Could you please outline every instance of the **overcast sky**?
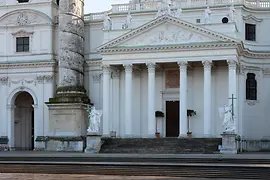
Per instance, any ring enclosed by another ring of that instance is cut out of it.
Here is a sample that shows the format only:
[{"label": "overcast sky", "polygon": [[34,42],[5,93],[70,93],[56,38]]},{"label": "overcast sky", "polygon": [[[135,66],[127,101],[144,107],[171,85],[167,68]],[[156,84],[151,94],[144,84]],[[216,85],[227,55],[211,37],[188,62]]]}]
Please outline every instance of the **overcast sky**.
[{"label": "overcast sky", "polygon": [[127,3],[130,1],[128,0],[85,0],[85,13],[101,12],[102,11],[109,10],[111,8],[111,4],[116,4]]}]

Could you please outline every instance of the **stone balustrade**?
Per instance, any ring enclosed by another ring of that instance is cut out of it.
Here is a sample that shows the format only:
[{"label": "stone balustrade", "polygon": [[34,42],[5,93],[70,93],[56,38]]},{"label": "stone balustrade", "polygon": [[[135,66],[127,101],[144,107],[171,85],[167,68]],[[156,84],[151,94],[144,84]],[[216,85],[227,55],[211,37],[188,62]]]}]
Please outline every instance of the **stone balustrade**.
[{"label": "stone balustrade", "polygon": [[[128,3],[124,4],[116,4],[112,5],[112,11],[106,13],[125,13],[130,11],[131,12],[155,11],[157,10],[160,3],[161,2],[143,2],[139,4],[132,4]],[[204,8],[208,6],[222,6],[222,5],[226,6],[230,6],[231,4],[231,0],[182,0],[177,3],[172,3],[172,9],[175,8],[179,7],[184,8]],[[252,8],[258,8],[265,9],[270,8],[270,0],[235,0],[233,1],[235,5],[242,4],[243,4],[247,7]],[[85,16],[85,20],[91,21],[102,20],[103,14],[106,12],[102,12],[100,13],[93,13],[86,15]]]}]

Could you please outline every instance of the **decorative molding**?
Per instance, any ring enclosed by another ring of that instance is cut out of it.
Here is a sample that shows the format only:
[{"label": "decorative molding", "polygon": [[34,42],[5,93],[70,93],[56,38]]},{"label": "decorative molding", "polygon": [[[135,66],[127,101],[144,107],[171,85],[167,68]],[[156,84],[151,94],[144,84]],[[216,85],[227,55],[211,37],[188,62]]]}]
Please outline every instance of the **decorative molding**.
[{"label": "decorative molding", "polygon": [[94,73],[96,74],[92,74],[92,79],[94,83],[100,83],[102,74],[100,73]]},{"label": "decorative molding", "polygon": [[188,62],[186,61],[179,61],[181,62],[177,62],[179,66],[180,71],[187,71]]},{"label": "decorative molding", "polygon": [[250,14],[246,16],[243,16],[243,20],[247,21],[252,20],[256,22],[261,22],[264,20],[259,18],[258,18],[253,15]]},{"label": "decorative molding", "polygon": [[20,62],[22,63],[6,63],[0,64],[0,69],[11,68],[32,68],[47,67],[51,67],[57,64],[58,63],[51,61],[53,62],[40,62],[26,63]]},{"label": "decorative molding", "polygon": [[238,62],[234,59],[228,59],[227,62],[230,70],[231,69],[236,69]]},{"label": "decorative molding", "polygon": [[149,73],[154,73],[155,72],[156,64],[152,62],[148,63],[146,63],[148,70]]},{"label": "decorative molding", "polygon": [[131,72],[133,72],[133,65],[131,64],[125,64],[123,65],[125,69],[125,71],[126,73]]},{"label": "decorative molding", "polygon": [[260,102],[257,100],[247,100],[244,102],[251,106],[253,106],[257,104],[258,103]]},{"label": "decorative molding", "polygon": [[120,77],[120,70],[117,69],[117,70],[112,71],[112,79],[119,79]]},{"label": "decorative molding", "polygon": [[53,82],[53,75],[45,75],[41,76],[37,76],[36,78],[36,82],[39,83],[49,83]]},{"label": "decorative molding", "polygon": [[9,78],[7,77],[0,77],[0,84],[7,85],[9,80]]},{"label": "decorative molding", "polygon": [[110,65],[104,64],[103,63],[102,68],[103,74],[106,74],[104,73],[109,74],[111,70],[111,69]]},{"label": "decorative molding", "polygon": [[11,34],[15,37],[26,37],[31,36],[35,33],[33,32],[28,32],[24,30],[20,30],[14,33]]}]

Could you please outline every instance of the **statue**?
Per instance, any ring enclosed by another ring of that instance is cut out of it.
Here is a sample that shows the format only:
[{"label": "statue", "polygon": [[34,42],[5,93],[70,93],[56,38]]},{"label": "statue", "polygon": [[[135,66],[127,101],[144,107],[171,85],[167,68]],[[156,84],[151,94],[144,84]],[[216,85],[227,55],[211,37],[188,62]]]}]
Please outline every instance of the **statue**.
[{"label": "statue", "polygon": [[177,8],[176,12],[175,13],[174,17],[179,18],[180,18],[180,17],[182,13],[182,9],[181,8]]},{"label": "statue", "polygon": [[209,7],[209,5],[206,10],[205,8],[204,15],[205,22],[206,24],[210,23],[210,16],[212,12]]},{"label": "statue", "polygon": [[229,9],[229,14],[228,15],[231,22],[234,22],[236,20],[234,19],[235,13],[235,9],[233,5],[234,4],[232,4]]},{"label": "statue", "polygon": [[112,23],[111,19],[107,13],[105,11],[103,19],[103,30],[111,30]]},{"label": "statue", "polygon": [[125,29],[130,28],[132,19],[132,17],[129,11],[128,14],[126,18],[126,20],[122,27],[122,29]]},{"label": "statue", "polygon": [[235,118],[232,114],[232,111],[231,106],[225,105],[223,106],[225,107],[219,108],[220,117],[224,116],[223,125],[224,131],[226,132],[230,132],[235,133]]},{"label": "statue", "polygon": [[168,14],[166,15],[172,15],[171,10],[170,4],[166,2],[160,2],[158,6],[158,11],[155,17],[155,18],[159,18],[158,17]]},{"label": "statue", "polygon": [[87,105],[86,111],[88,112],[88,127],[87,131],[88,133],[90,132],[99,133],[100,131],[100,121],[102,114],[102,110],[97,110],[96,111],[95,106],[93,106]]}]

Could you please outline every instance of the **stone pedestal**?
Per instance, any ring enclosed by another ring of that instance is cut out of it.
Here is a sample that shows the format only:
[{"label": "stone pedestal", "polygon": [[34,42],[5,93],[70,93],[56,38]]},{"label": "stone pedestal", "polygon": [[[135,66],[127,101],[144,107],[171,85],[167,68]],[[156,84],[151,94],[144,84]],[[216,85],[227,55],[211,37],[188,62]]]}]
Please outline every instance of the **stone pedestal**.
[{"label": "stone pedestal", "polygon": [[236,139],[237,135],[235,133],[223,132],[225,133],[221,134],[222,138],[222,149],[219,151],[223,154],[237,154],[238,150],[237,152],[237,144]]},{"label": "stone pedestal", "polygon": [[88,133],[86,137],[86,146],[85,153],[90,153],[94,154],[95,153],[99,153],[100,149],[102,145],[102,141],[101,139],[102,135],[98,133]]},{"label": "stone pedestal", "polygon": [[47,104],[49,108],[49,132],[46,137],[44,137],[43,141],[45,144],[45,151],[72,151],[83,152],[84,146],[84,137],[86,136],[86,132],[88,120],[87,112],[85,110],[85,104],[81,103],[60,103],[56,104]]}]

